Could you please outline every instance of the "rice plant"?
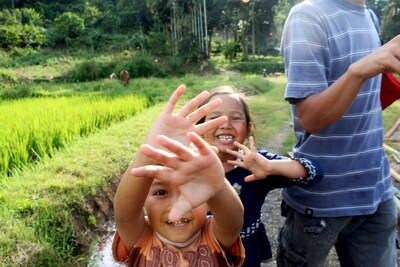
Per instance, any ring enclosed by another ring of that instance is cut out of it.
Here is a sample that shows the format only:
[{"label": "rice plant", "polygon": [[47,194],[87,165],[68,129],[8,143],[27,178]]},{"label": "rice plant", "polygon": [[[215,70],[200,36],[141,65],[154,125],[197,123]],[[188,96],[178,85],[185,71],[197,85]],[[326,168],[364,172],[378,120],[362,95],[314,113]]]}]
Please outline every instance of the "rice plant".
[{"label": "rice plant", "polygon": [[131,95],[122,97],[78,96],[53,98],[24,99],[13,101],[5,101],[0,103],[0,176],[7,176],[11,174],[13,170],[18,169],[45,156],[52,156],[55,150],[62,148],[76,137],[81,136],[85,136],[97,129],[101,129],[109,126],[112,122],[120,121],[139,112],[148,106],[148,102],[146,97],[142,95],[136,96]]}]

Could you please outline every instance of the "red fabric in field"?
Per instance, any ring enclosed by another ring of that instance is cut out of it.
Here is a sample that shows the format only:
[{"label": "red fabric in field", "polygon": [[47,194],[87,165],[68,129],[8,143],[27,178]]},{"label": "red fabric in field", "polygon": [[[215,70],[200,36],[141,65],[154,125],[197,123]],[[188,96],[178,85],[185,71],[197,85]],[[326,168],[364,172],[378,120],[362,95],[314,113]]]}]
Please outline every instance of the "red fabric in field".
[{"label": "red fabric in field", "polygon": [[382,109],[383,110],[389,106],[394,102],[400,98],[400,82],[397,78],[393,73],[383,73],[382,76],[381,90],[380,97],[381,101]]}]

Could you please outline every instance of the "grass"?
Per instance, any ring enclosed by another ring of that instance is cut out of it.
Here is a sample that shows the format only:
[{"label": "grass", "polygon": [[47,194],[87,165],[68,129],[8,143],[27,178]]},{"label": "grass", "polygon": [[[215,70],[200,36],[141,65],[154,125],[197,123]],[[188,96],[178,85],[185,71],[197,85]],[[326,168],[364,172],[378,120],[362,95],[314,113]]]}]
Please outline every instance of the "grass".
[{"label": "grass", "polygon": [[269,149],[265,145],[270,137],[279,132],[284,122],[290,121],[290,111],[287,102],[283,99],[286,79],[282,76],[277,78],[269,78],[269,82],[272,84],[272,89],[267,93],[262,94],[249,98],[249,104],[255,124],[255,137],[257,148]]},{"label": "grass", "polygon": [[55,150],[65,147],[70,142],[78,136],[85,136],[98,129],[105,128],[113,122],[120,121],[139,112],[148,106],[147,100],[144,95],[132,95],[117,98],[76,96],[70,97],[25,99],[14,101],[5,101],[0,104],[0,119],[3,123],[0,132],[0,156],[1,160],[0,171],[0,177],[9,175],[15,169],[41,158],[45,155],[51,156]]},{"label": "grass", "polygon": [[[386,132],[396,123],[398,119],[400,119],[399,115],[400,113],[400,101],[397,101],[383,111],[384,125],[385,132]],[[395,149],[400,152],[400,142],[389,141],[385,141],[386,144]],[[387,155],[388,153],[389,158],[394,160],[393,153],[389,151],[386,151]]]}]

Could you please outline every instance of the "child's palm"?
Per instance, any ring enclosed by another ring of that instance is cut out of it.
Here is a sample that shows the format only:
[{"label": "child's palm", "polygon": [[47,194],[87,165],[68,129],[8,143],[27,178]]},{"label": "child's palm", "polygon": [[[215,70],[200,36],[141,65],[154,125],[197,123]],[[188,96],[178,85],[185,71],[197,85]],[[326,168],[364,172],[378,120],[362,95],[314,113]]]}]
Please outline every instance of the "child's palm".
[{"label": "child's palm", "polygon": [[216,153],[196,133],[190,133],[186,136],[197,148],[199,152],[195,152],[178,142],[164,136],[157,137],[157,143],[173,153],[166,152],[165,150],[157,149],[149,145],[144,145],[140,148],[142,153],[153,160],[164,166],[154,166],[138,168],[133,170],[135,176],[154,177],[172,184],[178,188],[180,195],[170,212],[170,220],[178,220],[188,211],[206,202],[222,189],[225,182],[223,167]]},{"label": "child's palm", "polygon": [[198,95],[181,108],[174,114],[173,112],[179,99],[185,91],[185,87],[181,84],[171,96],[165,108],[156,120],[147,137],[146,143],[156,146],[155,138],[159,135],[164,135],[185,145],[188,145],[189,143],[186,137],[186,133],[191,132],[195,132],[200,135],[207,131],[216,127],[225,122],[226,118],[222,117],[197,125],[195,124],[207,114],[221,103],[220,99],[217,99],[208,103],[197,110],[196,109],[208,96],[208,92],[204,92]]}]

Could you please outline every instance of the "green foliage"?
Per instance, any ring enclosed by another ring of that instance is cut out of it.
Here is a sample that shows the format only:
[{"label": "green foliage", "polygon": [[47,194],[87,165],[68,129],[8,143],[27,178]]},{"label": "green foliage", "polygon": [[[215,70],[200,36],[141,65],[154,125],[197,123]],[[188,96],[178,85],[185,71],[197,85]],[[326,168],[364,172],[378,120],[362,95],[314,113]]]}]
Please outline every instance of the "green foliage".
[{"label": "green foliage", "polygon": [[108,77],[112,73],[116,63],[110,62],[112,63],[106,62],[100,62],[93,60],[89,60],[76,65],[76,66],[67,73],[66,77],[66,81],[71,82],[80,82],[93,81]]},{"label": "green foliage", "polygon": [[19,34],[21,30],[20,31],[21,26],[4,26],[0,27],[0,47],[7,49],[10,48],[19,46],[22,42],[22,40]]},{"label": "green foliage", "polygon": [[222,42],[223,41],[218,40],[214,40],[211,46],[211,53],[215,56],[216,56],[223,52],[224,48],[224,46]]},{"label": "green foliage", "polygon": [[62,40],[66,42],[69,39],[78,37],[84,30],[85,28],[84,19],[79,16],[79,15],[72,12],[66,12],[61,15],[54,20],[55,24],[56,35],[55,38],[59,40]]},{"label": "green foliage", "polygon": [[41,204],[39,200],[39,204],[34,213],[33,228],[35,234],[44,245],[44,250],[39,253],[37,253],[30,263],[33,266],[50,266],[55,262],[62,260],[67,261],[68,259],[67,255],[72,255],[77,248],[75,236],[76,235],[73,227],[73,223],[72,215],[65,206],[65,204],[61,204],[60,207],[46,203]]},{"label": "green foliage", "polygon": [[168,74],[173,75],[179,75],[184,74],[187,70],[187,69],[184,65],[184,60],[180,57],[172,56],[170,56],[166,58],[166,66]]},{"label": "green foliage", "polygon": [[283,58],[280,56],[275,57],[269,56],[265,58],[266,59],[251,61],[247,61],[236,63],[233,67],[233,69],[235,69],[241,72],[248,73],[255,73],[262,74],[262,68],[266,68],[268,74],[276,72],[279,72],[284,73],[284,65]]},{"label": "green foliage", "polygon": [[[13,86],[9,86],[2,90],[0,90],[0,98],[5,100],[6,99],[10,100],[13,99],[18,99],[32,97],[33,95],[32,85],[28,83],[20,83]],[[11,80],[12,78],[13,77],[9,77],[6,79]]]},{"label": "green foliage", "polygon": [[96,225],[97,221],[95,216],[91,215],[88,217],[88,224],[94,226]]},{"label": "green foliage", "polygon": [[28,99],[10,102],[3,102],[0,106],[0,120],[3,126],[0,130],[0,158],[3,162],[0,165],[0,176],[6,176],[10,174],[13,169],[18,169],[30,162],[32,162],[45,156],[52,156],[55,151],[61,148],[78,136],[86,136],[97,129],[101,129],[108,126],[113,122],[122,120],[137,113],[145,108],[148,104],[147,99],[143,96],[126,96],[113,98],[76,97],[51,99],[51,98]]},{"label": "green foliage", "polygon": [[[7,89],[6,84],[15,84],[17,82],[15,77],[12,75],[8,73],[5,73],[0,71],[0,89]],[[3,91],[0,91],[0,95],[2,92]]]},{"label": "green foliage", "polygon": [[237,54],[239,51],[240,44],[239,44],[235,42],[231,41],[232,42],[228,42],[227,46],[224,52],[225,59],[227,59],[231,62],[236,58]]},{"label": "green foliage", "polygon": [[[269,138],[279,132],[283,124],[291,120],[290,115],[290,109],[287,102],[283,98],[283,94],[287,80],[283,76],[278,78],[272,78],[263,79],[265,85],[260,87],[264,91],[258,92],[251,97],[248,100],[252,117],[254,121],[254,133],[256,144],[258,149],[265,149],[270,150],[270,148],[266,147]],[[246,84],[252,81],[253,83],[257,81],[255,77],[246,82]],[[276,153],[280,151],[272,151]]]},{"label": "green foliage", "polygon": [[388,41],[390,40],[399,34],[400,22],[400,16],[399,14],[397,19],[398,20],[394,19],[390,21],[387,21],[384,25],[382,29],[381,34],[383,40]]},{"label": "green foliage", "polygon": [[143,48],[145,47],[146,40],[148,40],[148,37],[142,33],[140,32],[135,32],[134,34],[133,32],[129,38],[129,46],[139,51]]},{"label": "green foliage", "polygon": [[[132,45],[133,38],[126,34],[113,34],[113,35],[97,32],[99,31],[88,30],[83,38],[87,39],[93,47],[96,51],[96,49],[104,51],[123,51],[131,49],[137,46]],[[89,48],[92,46],[88,46]]]},{"label": "green foliage", "polygon": [[26,25],[43,26],[43,21],[41,15],[35,9],[31,8],[24,8],[20,9],[16,9],[14,12],[14,16],[22,23],[20,24]]},{"label": "green foliage", "polygon": [[86,27],[90,26],[97,22],[98,19],[100,18],[101,14],[100,10],[94,5],[91,4],[87,2],[85,2],[84,7],[83,16],[84,22]]},{"label": "green foliage", "polygon": [[8,54],[0,61],[0,66],[6,68],[15,68],[24,66],[39,65],[46,64],[47,60],[54,60],[56,59],[55,55],[51,55],[44,53],[39,53],[38,50],[29,47],[25,48],[20,48],[16,47],[9,50]]},{"label": "green foliage", "polygon": [[205,55],[202,55],[202,52],[198,44],[195,40],[196,40],[196,36],[193,34],[188,34],[181,39],[180,39],[178,47],[179,47],[178,52],[178,56],[182,58],[185,63],[197,63],[204,59]]},{"label": "green foliage", "polygon": [[118,68],[117,73],[123,69],[128,70],[131,78],[148,77],[165,77],[166,73],[158,61],[145,53],[136,53],[130,58],[124,64]]},{"label": "green foliage", "polygon": [[16,17],[13,13],[11,13],[9,9],[3,9],[0,13],[0,25],[14,25],[19,23]]},{"label": "green foliage", "polygon": [[0,47],[6,49],[10,49],[16,47],[28,47],[26,46],[37,47],[42,45],[46,37],[45,29],[41,27],[42,23],[41,16],[33,9],[24,8],[15,10],[14,14],[12,14],[8,11],[0,11],[0,19],[3,23],[1,24],[0,31]]},{"label": "green foliage", "polygon": [[167,38],[167,34],[162,32],[149,32],[146,37],[145,42],[145,49],[149,51],[150,51],[151,54],[158,56],[166,56],[171,55],[173,54],[173,50],[172,46],[168,43]]}]

